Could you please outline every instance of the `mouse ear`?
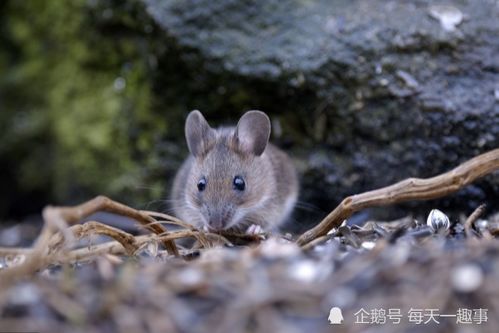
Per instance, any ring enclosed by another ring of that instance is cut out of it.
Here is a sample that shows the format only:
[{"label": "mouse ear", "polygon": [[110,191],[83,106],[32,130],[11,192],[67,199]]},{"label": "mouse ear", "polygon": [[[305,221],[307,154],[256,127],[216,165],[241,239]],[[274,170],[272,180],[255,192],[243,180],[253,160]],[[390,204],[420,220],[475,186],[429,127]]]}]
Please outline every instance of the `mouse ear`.
[{"label": "mouse ear", "polygon": [[264,112],[253,110],[245,113],[238,122],[235,134],[239,149],[244,152],[251,153],[257,156],[261,155],[264,151],[267,145],[270,136],[271,128],[270,119]]},{"label": "mouse ear", "polygon": [[206,120],[203,116],[200,111],[196,110],[192,110],[189,114],[186,120],[185,127],[185,134],[187,143],[189,150],[194,156],[198,156],[202,154],[212,145],[215,140],[215,134],[213,129],[209,125]]}]

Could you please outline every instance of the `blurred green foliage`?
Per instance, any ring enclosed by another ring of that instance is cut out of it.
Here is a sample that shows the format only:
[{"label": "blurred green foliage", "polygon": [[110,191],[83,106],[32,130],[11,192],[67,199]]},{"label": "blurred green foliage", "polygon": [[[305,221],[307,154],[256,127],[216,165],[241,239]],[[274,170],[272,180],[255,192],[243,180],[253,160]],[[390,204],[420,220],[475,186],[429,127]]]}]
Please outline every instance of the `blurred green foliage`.
[{"label": "blurred green foliage", "polygon": [[158,183],[144,191],[135,191],[145,181],[147,170],[159,168],[161,163],[157,158],[147,156],[166,129],[166,117],[155,117],[151,108],[150,58],[145,30],[151,30],[146,17],[142,27],[135,26],[137,19],[133,16],[143,12],[140,3],[133,1],[121,6],[105,2],[32,0],[3,2],[1,6],[0,95],[0,158],[4,184],[1,191],[0,216],[27,209],[32,204],[36,210],[48,200],[63,202],[80,200],[99,193],[126,199],[141,197],[146,198],[164,196],[162,184]]}]

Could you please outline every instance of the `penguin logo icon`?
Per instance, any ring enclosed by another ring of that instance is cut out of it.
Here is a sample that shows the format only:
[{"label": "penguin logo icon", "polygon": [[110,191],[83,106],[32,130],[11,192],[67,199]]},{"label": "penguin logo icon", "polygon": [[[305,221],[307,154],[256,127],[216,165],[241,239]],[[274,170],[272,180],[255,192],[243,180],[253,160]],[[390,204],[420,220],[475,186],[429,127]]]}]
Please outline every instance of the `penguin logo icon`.
[{"label": "penguin logo icon", "polygon": [[332,307],[329,314],[328,320],[331,325],[338,324],[342,324],[342,323],[344,319],[342,314],[342,310],[338,307]]}]

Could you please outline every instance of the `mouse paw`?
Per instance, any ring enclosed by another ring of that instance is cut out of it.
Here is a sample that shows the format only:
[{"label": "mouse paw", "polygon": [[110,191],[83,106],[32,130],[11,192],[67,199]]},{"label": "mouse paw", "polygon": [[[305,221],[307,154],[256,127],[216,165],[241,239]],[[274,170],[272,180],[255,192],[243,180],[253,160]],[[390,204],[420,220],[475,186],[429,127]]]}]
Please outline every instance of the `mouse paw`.
[{"label": "mouse paw", "polygon": [[263,230],[261,226],[259,225],[253,224],[249,226],[246,231],[246,234],[253,235],[255,235],[263,233]]}]

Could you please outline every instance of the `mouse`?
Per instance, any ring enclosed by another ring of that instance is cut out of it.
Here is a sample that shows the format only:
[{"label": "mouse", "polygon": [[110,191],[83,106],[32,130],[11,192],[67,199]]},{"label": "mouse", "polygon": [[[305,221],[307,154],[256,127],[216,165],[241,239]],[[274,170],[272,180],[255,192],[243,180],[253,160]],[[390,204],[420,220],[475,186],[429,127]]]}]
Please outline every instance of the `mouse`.
[{"label": "mouse", "polygon": [[296,202],[299,188],[297,172],[290,158],[285,152],[269,142],[271,131],[271,122],[266,113],[256,110],[246,111],[239,120],[236,126],[212,128],[199,110],[194,110],[188,114],[185,124],[185,134],[189,155],[183,163],[175,176],[171,193],[174,214],[185,222],[207,231],[213,232],[230,231],[252,234],[275,230],[290,217]]}]

